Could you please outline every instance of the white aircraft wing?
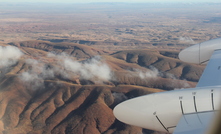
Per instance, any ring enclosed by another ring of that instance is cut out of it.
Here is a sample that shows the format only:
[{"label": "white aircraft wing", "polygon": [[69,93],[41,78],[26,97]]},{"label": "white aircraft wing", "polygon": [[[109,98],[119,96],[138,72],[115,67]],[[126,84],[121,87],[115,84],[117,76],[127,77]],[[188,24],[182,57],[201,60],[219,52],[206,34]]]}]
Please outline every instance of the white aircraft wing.
[{"label": "white aircraft wing", "polygon": [[[214,117],[214,111],[206,111],[204,112],[198,112],[187,114],[182,115],[181,119],[179,121],[178,125],[177,125],[173,134],[202,134],[206,132],[207,132],[208,128],[211,127],[212,122]],[[213,87],[220,86],[221,84],[221,51],[220,49],[214,51],[205,69],[197,85],[197,87]]]},{"label": "white aircraft wing", "polygon": [[221,50],[215,50],[213,53],[213,54],[210,59],[202,75],[197,85],[197,87],[201,87],[216,86],[220,86],[221,84]]},{"label": "white aircraft wing", "polygon": [[[202,134],[206,132],[209,134],[217,132],[212,132],[212,131],[220,128],[221,122],[219,119],[221,116],[220,106],[221,98],[221,38],[217,38],[219,39],[215,39],[194,45],[183,50],[179,53],[179,57],[182,61],[199,64],[208,63],[200,79],[196,88],[192,88],[179,90],[175,90],[166,92],[155,93],[131,99],[123,102],[117,105],[114,109],[114,114],[117,119],[125,123],[132,125],[137,126],[148,129],[153,130],[169,133],[180,134]],[[216,114],[216,111],[219,111],[217,115],[220,115],[219,118],[214,118]]]}]

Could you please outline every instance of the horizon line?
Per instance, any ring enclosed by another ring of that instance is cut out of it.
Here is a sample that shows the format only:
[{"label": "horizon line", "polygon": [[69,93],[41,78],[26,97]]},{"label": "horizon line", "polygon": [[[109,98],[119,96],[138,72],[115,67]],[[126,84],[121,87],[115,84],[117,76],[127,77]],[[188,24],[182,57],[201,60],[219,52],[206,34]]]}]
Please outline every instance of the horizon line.
[{"label": "horizon line", "polygon": [[181,2],[177,1],[179,2],[175,1],[177,2],[173,1],[169,2],[51,2],[53,1],[45,2],[35,2],[31,1],[31,2],[30,1],[24,2],[9,2],[11,1],[7,2],[1,2],[0,0],[0,3],[15,3],[13,4],[18,3],[48,3],[61,4],[71,4],[69,3],[76,4],[95,4],[93,3],[98,4],[96,3],[100,4],[104,4],[109,3],[109,4],[114,3],[131,4],[136,4],[134,3],[138,4],[147,3],[157,4],[155,3],[160,4],[173,4],[178,3],[176,4],[181,3],[189,4],[202,3],[209,3],[207,4],[211,3],[215,4],[213,3],[221,3],[221,2],[199,2],[201,1],[197,2],[184,2],[186,1]]}]

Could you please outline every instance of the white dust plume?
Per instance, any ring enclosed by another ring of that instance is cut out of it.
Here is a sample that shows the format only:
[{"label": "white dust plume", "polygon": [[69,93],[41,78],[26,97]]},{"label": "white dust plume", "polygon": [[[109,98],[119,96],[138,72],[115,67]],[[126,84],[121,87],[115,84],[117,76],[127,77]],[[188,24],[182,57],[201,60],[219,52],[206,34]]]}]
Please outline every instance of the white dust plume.
[{"label": "white dust plume", "polygon": [[128,99],[127,95],[126,97],[124,93],[119,93],[116,92],[112,93],[112,94],[114,98],[116,104],[117,102],[117,104],[124,101]]}]

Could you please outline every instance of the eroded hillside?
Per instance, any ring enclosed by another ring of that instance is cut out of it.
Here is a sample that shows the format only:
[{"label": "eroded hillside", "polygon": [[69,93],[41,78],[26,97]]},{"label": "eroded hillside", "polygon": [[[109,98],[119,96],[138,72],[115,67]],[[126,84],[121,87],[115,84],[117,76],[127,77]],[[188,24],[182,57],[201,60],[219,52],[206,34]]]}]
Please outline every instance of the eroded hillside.
[{"label": "eroded hillside", "polygon": [[[153,132],[141,128],[124,124],[115,119],[112,110],[117,104],[127,99],[151,93],[190,87],[194,87],[200,76],[204,68],[203,66],[188,64],[177,59],[178,52],[153,51],[151,50],[128,50],[116,52],[110,52],[97,49],[84,45],[73,43],[54,43],[42,41],[24,41],[22,42],[17,42],[1,45],[7,47],[0,47],[2,53],[1,57],[0,68],[0,133],[9,134],[33,133],[37,134],[48,133],[58,134],[67,133],[73,133],[84,134],[88,133],[99,134],[109,134],[113,133],[117,134],[140,133],[144,132],[149,133]],[[19,49],[12,47],[17,46]]]}]

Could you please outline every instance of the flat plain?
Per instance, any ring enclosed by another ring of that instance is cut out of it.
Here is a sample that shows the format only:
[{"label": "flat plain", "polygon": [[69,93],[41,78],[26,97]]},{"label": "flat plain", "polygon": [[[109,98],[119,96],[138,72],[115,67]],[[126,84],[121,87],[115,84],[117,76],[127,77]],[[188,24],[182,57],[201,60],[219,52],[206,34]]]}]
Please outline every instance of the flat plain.
[{"label": "flat plain", "polygon": [[219,3],[175,3],[167,4],[153,3],[139,4],[117,3],[100,3],[78,4],[60,4],[38,3],[1,3],[0,8],[0,42],[7,43],[16,41],[33,40],[45,40],[55,42],[71,42],[89,45],[99,48],[111,50],[138,49],[143,49],[147,48],[156,49],[170,49],[179,50],[189,45],[221,36],[221,29],[220,25],[221,19],[221,11]]}]

